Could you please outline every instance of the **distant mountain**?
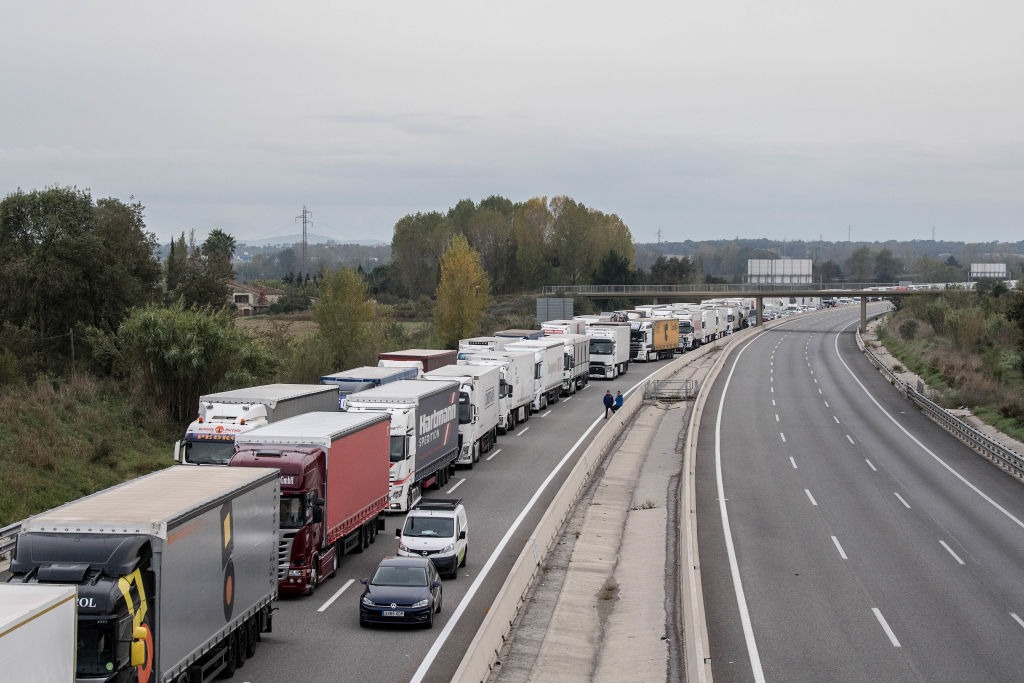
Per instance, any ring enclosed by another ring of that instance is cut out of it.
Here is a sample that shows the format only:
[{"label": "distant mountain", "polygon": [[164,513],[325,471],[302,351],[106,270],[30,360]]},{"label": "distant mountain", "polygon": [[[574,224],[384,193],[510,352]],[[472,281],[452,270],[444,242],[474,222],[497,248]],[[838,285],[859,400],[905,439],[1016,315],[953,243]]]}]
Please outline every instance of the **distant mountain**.
[{"label": "distant mountain", "polygon": [[[251,247],[288,246],[301,243],[302,239],[301,232],[297,234],[278,236],[254,240],[238,238],[237,243],[239,247],[247,246]],[[309,233],[306,238],[309,245],[324,244],[351,244],[363,246],[382,246],[391,243],[379,240],[341,240],[327,236],[313,233]]]}]

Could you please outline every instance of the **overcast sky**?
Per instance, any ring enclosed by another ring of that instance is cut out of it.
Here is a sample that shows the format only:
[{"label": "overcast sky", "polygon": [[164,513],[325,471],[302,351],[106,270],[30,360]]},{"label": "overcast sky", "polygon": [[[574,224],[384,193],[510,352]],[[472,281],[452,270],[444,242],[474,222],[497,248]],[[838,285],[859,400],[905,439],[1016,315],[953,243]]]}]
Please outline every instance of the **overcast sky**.
[{"label": "overcast sky", "polygon": [[95,197],[135,198],[146,206],[147,226],[163,241],[194,228],[200,238],[216,226],[243,240],[295,234],[303,205],[313,212],[312,232],[344,240],[390,240],[395,222],[408,213],[446,210],[463,198],[568,196],[590,207],[622,217],[637,242],[741,238],[859,240],[914,239],[1013,241],[1024,239],[1024,6],[1020,0],[917,0],[693,2],[390,1],[386,2],[66,2],[3,0],[0,34],[0,191],[70,185],[90,189]]}]

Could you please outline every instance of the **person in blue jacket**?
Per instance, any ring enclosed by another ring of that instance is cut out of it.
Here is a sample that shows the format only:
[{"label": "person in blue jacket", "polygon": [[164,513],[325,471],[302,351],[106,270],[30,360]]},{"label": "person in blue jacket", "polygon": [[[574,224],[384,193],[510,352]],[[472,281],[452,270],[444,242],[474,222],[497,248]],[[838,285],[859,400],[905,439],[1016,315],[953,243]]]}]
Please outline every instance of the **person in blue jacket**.
[{"label": "person in blue jacket", "polygon": [[609,412],[613,410],[614,406],[614,398],[611,394],[609,389],[603,397],[603,403],[605,407],[605,419],[608,419],[609,415]]},{"label": "person in blue jacket", "polygon": [[624,398],[621,391],[617,391],[614,400],[613,409],[612,407],[613,413],[622,407],[624,402]]}]

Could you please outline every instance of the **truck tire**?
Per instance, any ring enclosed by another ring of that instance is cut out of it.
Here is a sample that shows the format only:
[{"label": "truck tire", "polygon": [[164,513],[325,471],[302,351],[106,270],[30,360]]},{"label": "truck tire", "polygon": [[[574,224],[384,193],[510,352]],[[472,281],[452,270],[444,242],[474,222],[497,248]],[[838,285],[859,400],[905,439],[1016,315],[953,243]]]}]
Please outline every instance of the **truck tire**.
[{"label": "truck tire", "polygon": [[228,636],[225,643],[224,662],[224,667],[217,678],[231,678],[234,674],[237,668],[237,664],[235,656],[237,633],[233,631]]},{"label": "truck tire", "polygon": [[234,653],[236,665],[236,669],[244,667],[246,656],[248,633],[244,623],[236,629],[235,651]]},{"label": "truck tire", "polygon": [[259,639],[259,624],[257,616],[252,616],[246,623],[245,627],[248,631],[247,638],[246,656],[250,658],[255,655],[256,648],[256,644]]}]

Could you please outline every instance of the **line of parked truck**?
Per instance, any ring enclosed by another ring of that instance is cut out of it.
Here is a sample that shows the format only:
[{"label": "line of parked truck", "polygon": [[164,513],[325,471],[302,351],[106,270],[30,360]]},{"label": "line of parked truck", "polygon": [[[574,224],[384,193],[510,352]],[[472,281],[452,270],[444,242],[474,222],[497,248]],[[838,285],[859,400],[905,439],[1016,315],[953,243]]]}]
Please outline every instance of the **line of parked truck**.
[{"label": "line of parked truck", "polygon": [[[22,524],[6,590],[35,590],[30,601],[3,600],[0,618],[21,626],[6,630],[0,643],[0,662],[23,637],[43,643],[79,681],[167,681],[191,683],[229,676],[254,653],[257,641],[272,628],[272,602],[281,594],[312,594],[319,583],[335,573],[344,554],[365,550],[384,528],[385,514],[408,512],[427,488],[442,488],[457,466],[472,468],[503,434],[587,385],[591,378],[612,379],[628,371],[629,361],[665,358],[678,349],[678,320],[666,327],[655,314],[640,323],[624,314],[549,321],[536,330],[502,330],[491,336],[462,339],[457,350],[410,349],[380,354],[378,364],[325,375],[317,385],[274,384],[201,395],[196,417],[174,449],[175,466],[136,479],[29,518]],[[66,611],[68,586],[73,593],[74,628],[30,617],[50,600]],[[638,329],[644,337],[637,352]]]}]

